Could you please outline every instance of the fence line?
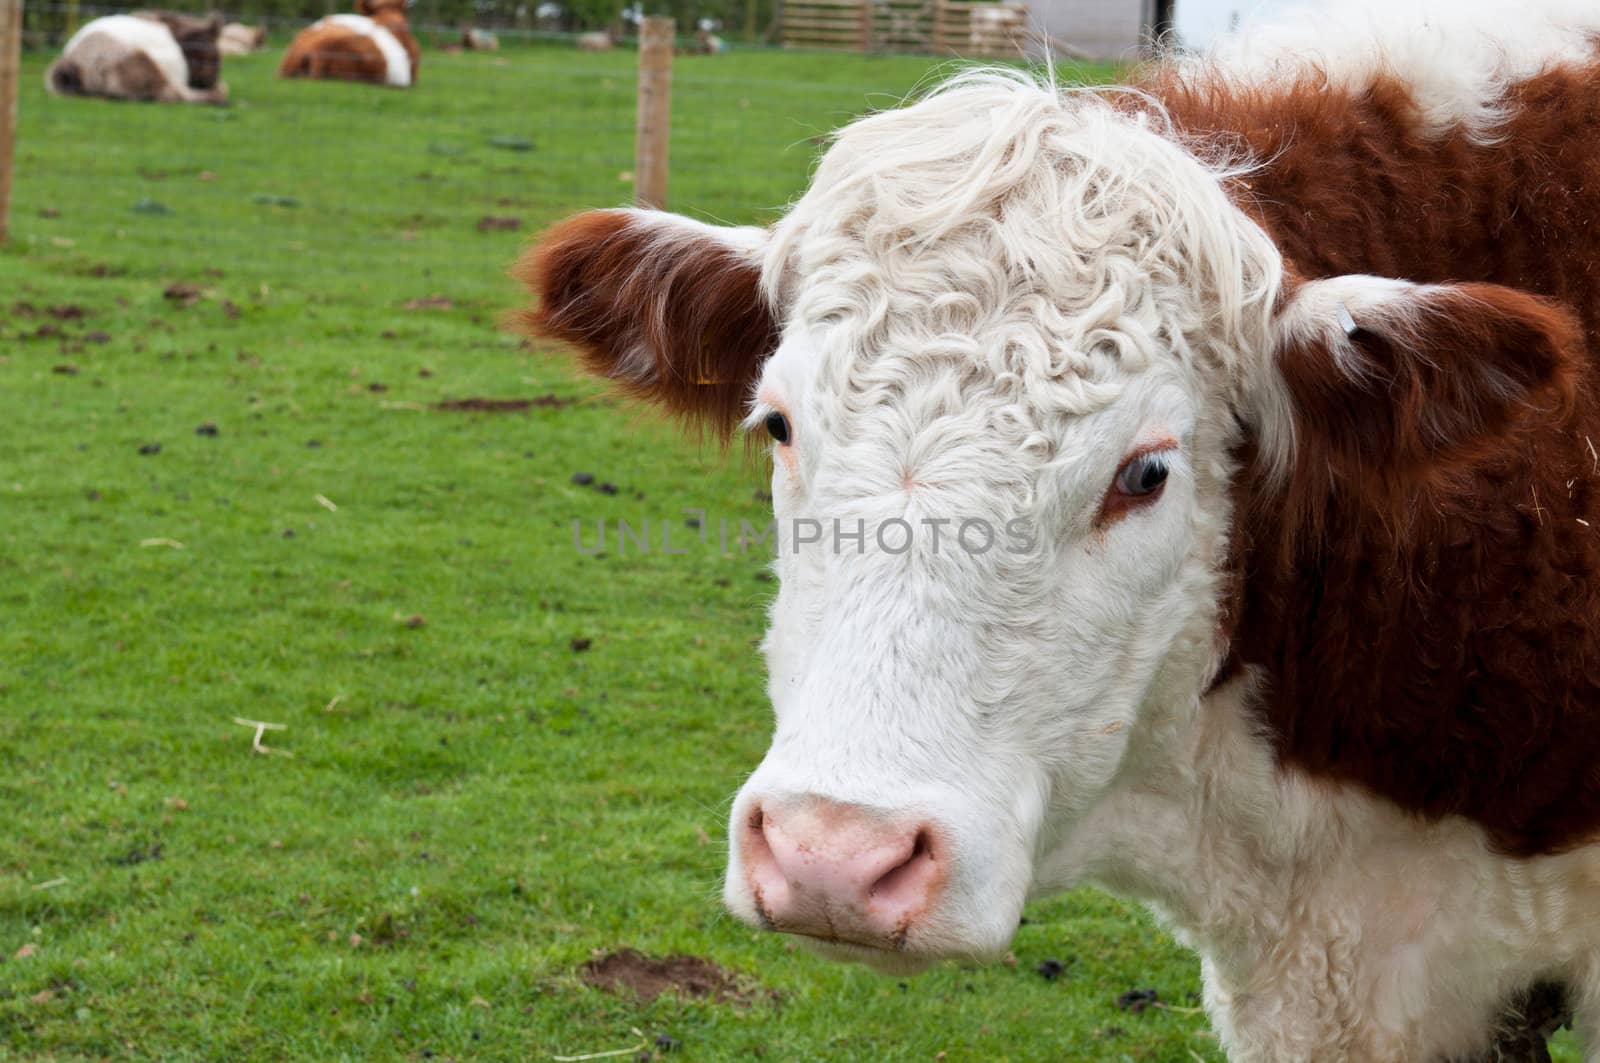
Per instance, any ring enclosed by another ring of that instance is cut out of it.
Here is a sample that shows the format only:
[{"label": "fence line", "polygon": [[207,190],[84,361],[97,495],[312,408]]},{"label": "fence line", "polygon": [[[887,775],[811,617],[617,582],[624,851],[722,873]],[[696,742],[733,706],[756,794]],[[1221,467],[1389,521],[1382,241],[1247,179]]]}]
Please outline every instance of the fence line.
[{"label": "fence line", "polygon": [[[228,274],[219,287],[238,301],[240,291],[350,292],[368,271],[409,298],[469,290],[476,285],[456,278],[500,278],[523,240],[555,217],[584,208],[617,206],[638,199],[649,179],[636,160],[639,57],[517,50],[491,55],[425,55],[421,87],[411,90],[279,80],[270,52],[223,62],[235,104],[226,108],[108,102],[46,95],[40,76],[49,55],[25,53],[20,84],[22,109],[10,227],[11,246],[71,274],[115,277],[122,269],[204,283],[207,269]],[[747,84],[709,70],[711,61],[673,64],[669,191],[674,209],[709,220],[743,223],[770,220],[797,193],[826,133],[870,107],[871,94],[890,104],[903,93],[880,85],[809,83],[783,77],[781,65]]]},{"label": "fence line", "polygon": [[[784,0],[760,43],[746,40],[738,45],[740,50],[792,49],[942,55],[981,59],[1016,59],[1030,55],[1030,45],[1042,42],[1026,0]],[[461,42],[467,26],[490,32],[505,41],[559,45],[578,43],[584,32],[508,24],[492,19],[439,20],[422,11],[413,13],[409,28],[427,48],[453,47]],[[136,3],[55,1],[27,4],[21,37],[27,48],[59,47],[80,26],[102,15],[127,13]],[[246,9],[234,18],[279,33],[301,29],[322,16],[276,13],[248,14]],[[203,17],[214,8],[201,0],[174,0],[162,8]],[[624,24],[614,40],[619,49],[637,47],[642,31],[639,25]],[[687,53],[697,49],[693,25],[674,20],[680,31],[673,44]],[[353,0],[317,0],[331,13],[353,7]],[[1059,55],[1077,56],[1077,50],[1059,40],[1050,42]]]},{"label": "fence line", "polygon": [[[24,50],[20,75],[21,118],[8,237],[17,252],[50,260],[52,269],[88,277],[115,277],[124,272],[194,280],[219,269],[232,296],[256,291],[360,294],[366,274],[411,298],[472,289],[474,277],[497,283],[523,240],[554,218],[582,208],[662,202],[689,216],[726,224],[769,223],[799,194],[831,131],[868,111],[897,105],[938,79],[939,61],[739,48],[721,57],[697,56],[672,60],[670,98],[662,91],[657,150],[640,155],[640,96],[651,74],[627,45],[602,55],[542,43],[521,46],[522,34],[506,34],[500,51],[452,54],[424,47],[420,86],[407,91],[277,79],[275,57],[287,35],[275,35],[265,52],[223,61],[234,106],[206,108],[108,103],[48,96],[40,76],[55,50]],[[46,0],[26,3],[25,20],[66,13]],[[82,0],[77,17],[94,18],[106,1]],[[662,177],[652,177],[650,157],[658,159]]]},{"label": "fence line", "polygon": [[668,175],[673,42],[676,31],[675,20],[665,17],[647,17],[642,20],[640,37],[637,97],[637,129],[635,155],[635,199],[640,205],[659,209],[665,207]]},{"label": "fence line", "polygon": [[0,0],[0,247],[7,242],[9,235],[9,221],[17,114],[17,88],[19,76],[22,15],[22,0]]}]

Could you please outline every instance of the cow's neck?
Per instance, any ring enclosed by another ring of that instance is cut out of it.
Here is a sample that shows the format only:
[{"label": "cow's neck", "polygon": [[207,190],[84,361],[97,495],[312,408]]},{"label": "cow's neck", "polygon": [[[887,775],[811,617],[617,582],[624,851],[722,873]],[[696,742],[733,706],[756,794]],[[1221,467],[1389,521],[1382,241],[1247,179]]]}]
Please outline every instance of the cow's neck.
[{"label": "cow's neck", "polygon": [[1259,680],[1242,672],[1216,687],[1195,704],[1163,710],[1141,723],[1116,784],[1076,831],[1061,860],[1063,875],[1085,878],[1154,906],[1173,926],[1206,951],[1261,956],[1262,911],[1287,911],[1294,882],[1310,870],[1304,861],[1319,848],[1314,839],[1335,825],[1328,822],[1329,805],[1319,800],[1307,805],[1316,786],[1300,775],[1281,771],[1270,743],[1260,738],[1251,702]]},{"label": "cow's neck", "polygon": [[1525,863],[1488,852],[1480,829],[1459,817],[1431,824],[1355,787],[1323,781],[1280,763],[1252,707],[1260,677],[1239,673],[1190,705],[1161,710],[1142,722],[1119,778],[1058,856],[1059,885],[1081,877],[1144,903],[1202,958],[1207,1008],[1232,1058],[1246,1060],[1349,1058],[1408,1059],[1476,1058],[1510,1000],[1540,979],[1567,980],[1595,943],[1546,915],[1569,903],[1600,903],[1600,879],[1582,852]]}]

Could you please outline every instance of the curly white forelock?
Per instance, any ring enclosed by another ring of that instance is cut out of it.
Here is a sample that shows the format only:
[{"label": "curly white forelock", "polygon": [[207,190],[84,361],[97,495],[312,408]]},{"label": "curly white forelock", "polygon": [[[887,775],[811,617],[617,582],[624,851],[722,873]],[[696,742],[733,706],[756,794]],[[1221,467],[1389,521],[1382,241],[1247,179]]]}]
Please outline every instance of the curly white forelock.
[{"label": "curly white forelock", "polygon": [[1249,167],[1222,150],[1178,142],[1157,102],[1126,90],[1066,90],[1017,70],[979,70],[956,77],[912,106],[871,115],[843,129],[820,163],[809,190],[775,228],[764,261],[763,286],[794,328],[827,325],[821,381],[830,392],[861,397],[943,362],[983,376],[1008,399],[1042,414],[1075,415],[1101,408],[1154,358],[1174,358],[1186,371],[1203,373],[1230,398],[1250,391],[1282,283],[1282,260],[1265,234],[1229,200],[1223,184]]}]

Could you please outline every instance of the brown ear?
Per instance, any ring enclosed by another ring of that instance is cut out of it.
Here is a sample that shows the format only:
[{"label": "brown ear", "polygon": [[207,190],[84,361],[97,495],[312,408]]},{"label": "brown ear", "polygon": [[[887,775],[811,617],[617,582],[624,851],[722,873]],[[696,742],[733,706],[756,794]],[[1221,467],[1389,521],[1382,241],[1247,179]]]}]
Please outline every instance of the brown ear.
[{"label": "brown ear", "polygon": [[369,16],[375,11],[375,5],[369,0],[356,0],[355,5],[356,13]]},{"label": "brown ear", "polygon": [[1583,332],[1574,315],[1560,304],[1517,290],[1490,284],[1420,285],[1374,277],[1352,276],[1301,283],[1293,289],[1277,322],[1281,339],[1275,363],[1293,425],[1295,456],[1291,475],[1304,482],[1331,477],[1334,490],[1391,496],[1440,482],[1493,458],[1531,417],[1560,418],[1571,408],[1582,362]]},{"label": "brown ear", "polygon": [[531,336],[559,339],[576,347],[587,371],[616,380],[626,392],[665,407],[672,413],[727,435],[743,416],[762,365],[778,343],[778,324],[761,291],[759,258],[763,229],[713,227],[670,214],[639,210],[607,210],[582,213],[554,227],[524,254],[513,273],[540,297],[537,308],[515,314],[514,325]]}]

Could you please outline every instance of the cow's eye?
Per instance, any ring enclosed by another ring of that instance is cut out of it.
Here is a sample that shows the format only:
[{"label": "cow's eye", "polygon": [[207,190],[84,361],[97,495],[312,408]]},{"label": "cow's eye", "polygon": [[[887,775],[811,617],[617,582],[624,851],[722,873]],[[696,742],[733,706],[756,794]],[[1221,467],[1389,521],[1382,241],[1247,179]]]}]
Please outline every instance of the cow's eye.
[{"label": "cow's eye", "polygon": [[772,412],[765,418],[765,427],[773,439],[781,445],[787,445],[791,438],[791,430],[789,422],[786,416],[779,412]]},{"label": "cow's eye", "polygon": [[1160,489],[1167,479],[1169,471],[1167,462],[1161,453],[1146,453],[1134,457],[1127,461],[1118,472],[1115,481],[1115,489],[1124,495],[1136,498],[1152,495]]}]

